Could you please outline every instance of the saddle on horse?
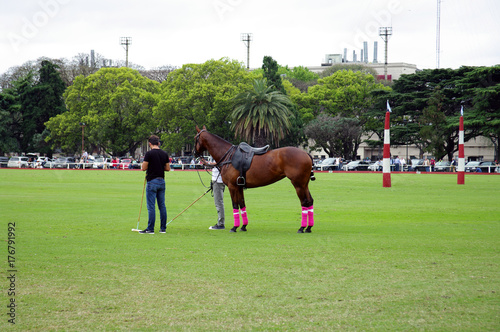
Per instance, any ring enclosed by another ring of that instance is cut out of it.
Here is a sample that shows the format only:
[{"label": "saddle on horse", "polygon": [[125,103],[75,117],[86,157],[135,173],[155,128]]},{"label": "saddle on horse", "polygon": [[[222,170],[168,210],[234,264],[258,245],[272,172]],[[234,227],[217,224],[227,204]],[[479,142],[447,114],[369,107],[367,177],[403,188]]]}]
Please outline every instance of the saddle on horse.
[{"label": "saddle on horse", "polygon": [[244,142],[241,142],[236,148],[231,161],[234,168],[240,172],[240,176],[237,178],[237,185],[242,186],[246,186],[246,171],[250,168],[252,161],[254,155],[261,155],[266,153],[269,149],[269,145],[259,148],[255,148]]}]

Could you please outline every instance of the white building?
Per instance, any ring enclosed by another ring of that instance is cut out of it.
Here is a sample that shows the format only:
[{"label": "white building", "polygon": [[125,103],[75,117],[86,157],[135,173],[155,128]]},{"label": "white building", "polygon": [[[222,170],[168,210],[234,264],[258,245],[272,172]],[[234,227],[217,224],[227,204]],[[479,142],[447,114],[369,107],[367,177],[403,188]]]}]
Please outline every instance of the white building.
[{"label": "white building", "polygon": [[[405,63],[399,62],[401,63],[387,63],[387,70],[388,80],[396,80],[400,78],[402,74],[414,74],[418,70],[416,65],[412,64]],[[350,65],[357,65],[361,64],[374,69],[378,75],[377,79],[384,79],[384,69],[385,65],[382,63],[370,63],[350,62],[345,63],[341,63],[347,67]],[[311,71],[317,73],[321,72],[328,68],[333,64],[339,64],[339,62],[333,62],[318,66],[312,66],[306,67]]]}]

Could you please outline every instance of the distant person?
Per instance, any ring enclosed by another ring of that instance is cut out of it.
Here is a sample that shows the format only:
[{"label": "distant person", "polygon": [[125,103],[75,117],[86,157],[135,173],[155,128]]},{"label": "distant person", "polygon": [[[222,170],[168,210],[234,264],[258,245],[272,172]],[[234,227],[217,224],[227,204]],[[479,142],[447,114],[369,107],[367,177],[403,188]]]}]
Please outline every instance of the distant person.
[{"label": "distant person", "polygon": [[430,172],[430,162],[426,156],[424,160],[424,165],[426,172]]},{"label": "distant person", "polygon": [[141,234],[154,234],[155,220],[156,215],[155,208],[155,200],[157,204],[160,214],[160,233],[166,233],[166,225],[167,213],[165,203],[165,191],[166,189],[164,175],[165,171],[170,171],[169,157],[167,153],[159,148],[159,136],[153,135],[148,139],[148,143],[151,150],[145,154],[141,169],[146,172],[146,177],[147,183],[146,190],[146,194],[148,213],[148,227],[144,230],[138,232]]},{"label": "distant person", "polygon": [[400,168],[401,161],[400,160],[398,156],[396,156],[396,158],[394,160],[394,169],[395,167],[394,171],[399,172]]}]

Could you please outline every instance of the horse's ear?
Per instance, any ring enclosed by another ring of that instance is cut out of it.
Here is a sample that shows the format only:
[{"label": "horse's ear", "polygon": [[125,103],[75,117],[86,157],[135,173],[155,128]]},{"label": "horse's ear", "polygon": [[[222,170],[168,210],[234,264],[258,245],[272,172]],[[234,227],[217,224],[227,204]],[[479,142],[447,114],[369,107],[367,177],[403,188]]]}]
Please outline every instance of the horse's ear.
[{"label": "horse's ear", "polygon": [[199,127],[196,125],[196,130],[199,134],[200,130]]},{"label": "horse's ear", "polygon": [[206,130],[206,126],[204,124],[203,126],[203,130]]}]

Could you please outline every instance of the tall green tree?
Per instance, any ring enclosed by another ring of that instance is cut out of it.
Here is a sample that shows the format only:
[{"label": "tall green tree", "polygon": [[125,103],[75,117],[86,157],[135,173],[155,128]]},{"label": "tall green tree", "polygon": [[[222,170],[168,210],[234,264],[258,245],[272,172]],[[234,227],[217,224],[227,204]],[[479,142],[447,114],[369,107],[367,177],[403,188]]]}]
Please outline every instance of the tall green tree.
[{"label": "tall green tree", "polygon": [[287,66],[279,66],[278,70],[278,74],[281,76],[284,75],[286,79],[290,80],[291,79],[300,81],[304,82],[308,82],[317,80],[319,77],[318,73],[313,72],[306,67],[302,66],[298,66],[291,68]]},{"label": "tall green tree", "polygon": [[[310,87],[307,93],[295,94],[291,95],[292,100],[297,104],[302,117],[306,126],[308,122],[322,114],[328,115],[332,117],[349,118],[353,118],[361,128],[365,129],[366,124],[370,123],[373,117],[369,112],[377,101],[376,94],[386,91],[390,91],[390,89],[377,82],[373,76],[359,71],[355,72],[348,70],[340,70],[329,76],[318,80],[318,84]],[[358,148],[361,143],[362,134],[368,132],[364,129],[355,138],[346,135],[344,145],[351,146],[347,141],[352,141],[352,151],[343,157],[350,159],[355,155]]]},{"label": "tall green tree", "polygon": [[267,82],[267,85],[274,90],[281,92],[283,94],[287,94],[283,86],[281,76],[279,72],[279,66],[276,60],[269,56],[264,56],[262,68],[264,72],[263,76]]},{"label": "tall green tree", "polygon": [[362,64],[358,64],[352,63],[350,64],[335,64],[322,71],[319,75],[320,78],[324,78],[330,76],[339,71],[345,71],[347,66],[348,70],[350,70],[354,72],[362,72],[362,73],[371,75],[375,77],[377,77],[377,71],[374,69],[368,66]]},{"label": "tall green tree", "polygon": [[287,96],[267,85],[265,80],[260,79],[254,81],[252,88],[237,95],[233,100],[235,107],[232,116],[232,127],[235,131],[235,134],[246,140],[253,142],[257,146],[264,146],[267,142],[274,143],[279,147],[279,142],[289,130],[291,126],[290,119],[293,115],[288,107],[291,106],[291,101]]},{"label": "tall green tree", "polygon": [[51,154],[50,148],[43,139],[47,134],[44,123],[51,117],[64,111],[65,108],[62,96],[65,89],[65,84],[61,79],[58,71],[58,67],[49,61],[42,60],[36,76],[33,71],[28,71],[26,75],[22,76],[18,79],[10,82],[8,87],[1,92],[0,133],[3,137],[2,142],[3,148],[10,151],[21,152],[39,152],[43,154]]},{"label": "tall green tree", "polygon": [[15,88],[4,89],[0,94],[0,155],[10,152],[21,152],[19,143],[21,135],[20,128],[20,122],[21,118],[20,109],[18,102],[17,92]]},{"label": "tall green tree", "polygon": [[192,145],[195,132],[195,125],[201,126],[206,125],[211,132],[229,140],[234,136],[234,132],[230,129],[231,123],[230,115],[233,108],[232,99],[239,93],[249,88],[256,74],[247,71],[242,63],[224,58],[219,60],[210,60],[201,64],[187,64],[171,72],[161,85],[161,97],[157,106],[154,110],[156,116],[159,120],[161,136],[165,146],[172,152],[180,152],[186,147]]},{"label": "tall green tree", "polygon": [[58,66],[47,60],[42,60],[40,69],[38,81],[31,90],[28,98],[24,98],[21,106],[24,110],[23,119],[24,126],[23,135],[31,137],[28,144],[32,145],[35,151],[46,154],[51,154],[51,149],[44,139],[48,134],[45,128],[45,122],[52,117],[62,113],[66,110],[63,97],[66,86],[61,78],[58,70]]},{"label": "tall green tree", "polygon": [[285,81],[290,82],[294,87],[298,88],[302,92],[307,92],[308,88],[316,84],[319,77],[317,73],[313,72],[306,67],[301,66],[297,66],[293,68],[279,66],[278,72],[283,79],[282,82],[288,94],[288,90],[285,85]]},{"label": "tall green tree", "polygon": [[362,131],[359,120],[355,118],[347,118],[339,116],[332,117],[332,116],[325,114],[321,114],[315,119],[309,122],[305,129],[305,134],[315,142],[312,148],[315,149],[321,148],[327,153],[329,157],[342,157],[345,159],[356,159],[356,150],[354,150],[354,143]]},{"label": "tall green tree", "polygon": [[[428,69],[409,75],[402,75],[392,86],[393,91],[388,97],[393,103],[391,121],[392,125],[396,127],[391,136],[391,141],[402,144],[406,143],[418,146],[422,152],[427,152],[440,159],[446,156],[450,161],[458,148],[458,118],[461,105],[466,99],[465,90],[461,85],[465,76],[473,69],[469,67],[462,67],[458,69]],[[466,141],[478,135],[468,128],[465,137]]]},{"label": "tall green tree", "polygon": [[464,119],[465,125],[468,130],[472,130],[475,135],[480,135],[490,139],[495,148],[495,160],[500,159],[500,65],[495,66],[471,68],[460,81],[459,88],[464,89],[465,98],[464,99],[465,110]]},{"label": "tall green tree", "polygon": [[64,151],[76,153],[80,152],[82,128],[80,124],[85,122],[85,139],[86,149],[98,147],[110,155],[121,156],[127,153],[134,154],[137,147],[153,133],[158,133],[158,122],[153,116],[153,107],[157,105],[159,90],[159,83],[141,76],[138,71],[127,68],[103,68],[95,73],[85,77],[80,75],[75,79],[74,84],[67,89],[64,96],[68,111],[54,117],[47,121],[46,125],[50,132],[47,140],[55,146],[61,147]]}]

